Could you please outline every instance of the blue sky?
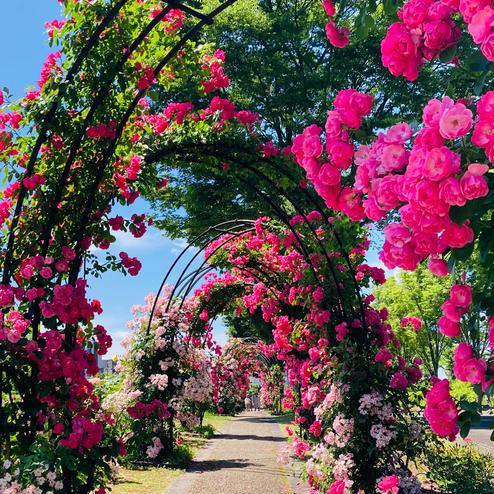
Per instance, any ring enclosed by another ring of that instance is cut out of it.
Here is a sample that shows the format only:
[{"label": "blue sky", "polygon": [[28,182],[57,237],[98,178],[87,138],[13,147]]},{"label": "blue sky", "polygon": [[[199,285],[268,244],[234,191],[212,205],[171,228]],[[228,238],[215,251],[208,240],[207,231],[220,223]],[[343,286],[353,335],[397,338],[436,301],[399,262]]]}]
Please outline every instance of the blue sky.
[{"label": "blue sky", "polygon": [[[136,239],[130,234],[118,232],[116,241],[109,250],[115,255],[124,250],[131,257],[137,257],[142,263],[143,267],[137,277],[127,276],[113,272],[106,272],[101,279],[90,280],[89,297],[101,300],[104,311],[97,321],[105,326],[112,336],[114,343],[109,356],[123,353],[120,342],[127,333],[126,323],[131,317],[130,310],[133,305],[143,303],[145,295],[156,292],[168,268],[186,244],[182,239],[172,240],[163,236],[159,230],[150,228],[143,238]],[[2,49],[2,68],[0,74],[0,88],[7,87],[15,98],[21,97],[26,87],[36,86],[42,64],[48,54],[56,50],[48,45],[44,22],[61,17],[59,3],[55,0],[23,0],[21,9],[18,2],[6,2],[2,7],[2,28],[0,32],[0,45]],[[151,213],[145,201],[138,199],[131,208],[114,209],[115,213],[128,218],[134,213]],[[215,338],[220,345],[227,341],[223,324],[218,320],[215,324]]]}]

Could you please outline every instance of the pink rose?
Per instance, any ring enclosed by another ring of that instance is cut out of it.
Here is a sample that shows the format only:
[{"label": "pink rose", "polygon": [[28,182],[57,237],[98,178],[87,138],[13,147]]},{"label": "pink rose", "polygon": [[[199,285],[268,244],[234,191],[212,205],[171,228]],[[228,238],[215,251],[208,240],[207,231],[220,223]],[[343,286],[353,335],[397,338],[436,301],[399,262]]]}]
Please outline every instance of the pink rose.
[{"label": "pink rose", "polygon": [[438,436],[445,437],[449,436],[452,440],[459,430],[457,425],[458,415],[458,411],[453,400],[450,395],[449,382],[447,379],[439,380],[436,377],[436,381],[430,390],[426,393],[426,407],[423,414],[431,426],[432,429]]},{"label": "pink rose", "polygon": [[477,104],[477,111],[480,117],[486,119],[490,119],[494,113],[494,91],[489,91],[483,95]]},{"label": "pink rose", "polygon": [[409,230],[405,225],[398,223],[392,223],[384,228],[383,231],[385,235],[386,241],[395,246],[400,248],[411,241],[411,234]]},{"label": "pink rose", "polygon": [[494,32],[489,33],[481,45],[481,50],[485,57],[490,61],[494,61]]},{"label": "pink rose", "polygon": [[472,126],[472,112],[464,105],[460,103],[456,103],[454,106],[448,109],[441,115],[439,123],[439,129],[442,136],[447,139],[453,139],[465,136]]},{"label": "pink rose", "polygon": [[461,189],[463,194],[466,199],[470,200],[486,196],[489,190],[485,178],[482,176],[474,175],[468,171],[463,175],[460,181]]},{"label": "pink rose", "polygon": [[467,382],[474,384],[480,384],[484,379],[487,366],[486,362],[482,359],[476,359],[473,350],[472,346],[462,341],[454,351],[454,358],[455,364],[453,370],[456,376],[460,381]]},{"label": "pink rose", "polygon": [[399,490],[399,480],[396,475],[392,475],[384,478],[378,483],[378,490],[380,494],[398,494]]},{"label": "pink rose", "polygon": [[340,29],[336,28],[334,21],[330,21],[326,26],[326,33],[327,37],[332,45],[338,48],[342,48],[346,46],[349,42],[348,36],[350,32],[348,28],[344,27]]},{"label": "pink rose", "polygon": [[443,238],[447,244],[451,247],[459,248],[463,247],[469,243],[472,242],[474,237],[472,229],[465,223],[460,227],[451,221],[445,228]]},{"label": "pink rose", "polygon": [[447,266],[447,262],[442,259],[437,258],[433,258],[431,257],[428,262],[428,268],[431,273],[437,276],[439,276],[443,277],[448,275],[449,273]]},{"label": "pink rose", "polygon": [[481,10],[477,12],[473,15],[472,19],[468,26],[468,29],[473,38],[474,42],[477,44],[481,44],[485,39],[491,30],[494,26],[494,9],[490,6],[486,6]]},{"label": "pink rose", "polygon": [[473,131],[472,138],[472,143],[483,148],[494,145],[494,127],[491,121],[482,119],[476,123]]},{"label": "pink rose", "polygon": [[445,317],[446,317],[451,321],[455,322],[459,322],[463,313],[462,309],[458,309],[456,305],[450,300],[446,300],[442,305],[441,307],[443,311]]},{"label": "pink rose", "polygon": [[325,11],[328,16],[333,17],[335,14],[335,8],[331,0],[324,0],[322,3],[323,7]]},{"label": "pink rose", "polygon": [[435,128],[439,128],[439,123],[442,112],[442,106],[441,102],[437,99],[431,99],[428,103],[423,110],[423,116],[422,116],[424,124],[428,127]]},{"label": "pink rose", "polygon": [[443,146],[441,147],[432,149],[427,153],[424,164],[423,171],[424,177],[434,181],[439,181],[459,171],[460,156],[456,153],[452,152],[449,148]]},{"label": "pink rose", "polygon": [[454,40],[454,36],[451,24],[442,20],[436,20],[438,21],[426,22],[424,25],[424,43],[426,47],[435,50],[443,50]]},{"label": "pink rose", "polygon": [[401,169],[407,163],[408,159],[408,153],[402,144],[391,144],[384,147],[381,158],[381,163],[384,169],[389,172]]},{"label": "pink rose", "polygon": [[460,336],[461,332],[459,324],[448,319],[447,317],[443,316],[438,321],[438,325],[441,333],[448,337],[456,337]]},{"label": "pink rose", "polygon": [[320,156],[322,152],[323,148],[322,144],[321,144],[319,136],[313,135],[305,138],[303,144],[302,149],[305,157],[313,158],[312,157],[316,158]]},{"label": "pink rose", "polygon": [[330,164],[326,163],[321,166],[319,173],[318,178],[325,186],[333,186],[339,184],[341,179],[341,172]]},{"label": "pink rose", "polygon": [[412,29],[420,26],[427,17],[428,10],[433,2],[432,0],[411,0],[403,6],[403,11],[402,19],[408,28]]},{"label": "pink rose", "polygon": [[450,298],[453,303],[457,306],[466,308],[470,306],[472,299],[472,288],[468,285],[462,285],[456,284],[451,287],[450,294]]},{"label": "pink rose", "polygon": [[450,176],[440,182],[439,187],[439,198],[446,203],[450,205],[464,206],[466,203],[466,199],[463,194],[460,182],[456,177]]},{"label": "pink rose", "polygon": [[345,489],[345,481],[337,480],[332,483],[330,487],[327,491],[326,494],[343,494]]}]

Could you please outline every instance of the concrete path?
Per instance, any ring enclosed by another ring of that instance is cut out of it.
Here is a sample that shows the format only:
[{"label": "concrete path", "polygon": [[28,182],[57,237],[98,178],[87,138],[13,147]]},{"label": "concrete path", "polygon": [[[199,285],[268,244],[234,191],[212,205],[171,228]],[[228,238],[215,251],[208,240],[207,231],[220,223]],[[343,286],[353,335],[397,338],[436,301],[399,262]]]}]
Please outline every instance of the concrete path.
[{"label": "concrete path", "polygon": [[264,411],[245,412],[229,421],[206,446],[200,450],[184,474],[168,487],[164,494],[271,494],[300,493],[305,490],[293,472],[285,470],[276,460],[280,447],[286,439],[279,425]]}]

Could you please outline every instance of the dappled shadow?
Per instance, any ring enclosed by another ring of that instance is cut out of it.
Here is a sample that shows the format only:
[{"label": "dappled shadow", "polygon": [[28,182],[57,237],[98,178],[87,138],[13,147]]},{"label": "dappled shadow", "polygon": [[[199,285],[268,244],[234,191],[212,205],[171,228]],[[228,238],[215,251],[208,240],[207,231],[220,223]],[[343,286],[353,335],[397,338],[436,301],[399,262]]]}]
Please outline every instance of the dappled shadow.
[{"label": "dappled shadow", "polygon": [[245,468],[254,465],[253,463],[243,460],[239,460],[231,459],[229,460],[213,460],[193,461],[189,464],[187,468],[187,472],[201,472],[218,470],[222,469],[226,469]]},{"label": "dappled shadow", "polygon": [[286,442],[286,439],[284,437],[274,436],[262,436],[256,435],[250,434],[252,435],[232,434],[219,434],[217,437],[221,439],[229,439],[248,440],[265,441],[282,442]]}]

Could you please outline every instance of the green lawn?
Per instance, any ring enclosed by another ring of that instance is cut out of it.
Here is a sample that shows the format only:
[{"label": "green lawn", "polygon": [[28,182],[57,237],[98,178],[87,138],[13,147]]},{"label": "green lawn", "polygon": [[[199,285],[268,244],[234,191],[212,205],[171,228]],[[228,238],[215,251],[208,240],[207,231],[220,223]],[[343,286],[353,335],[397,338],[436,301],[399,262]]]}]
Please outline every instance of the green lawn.
[{"label": "green lawn", "polygon": [[[112,490],[112,494],[162,494],[165,489],[184,471],[182,468],[162,467],[144,467],[140,468],[122,468],[119,480]],[[196,451],[206,443],[206,439],[196,434],[188,433],[181,434],[185,443],[194,456]],[[216,430],[220,429],[225,423],[233,418],[230,416],[217,415],[206,412],[202,425],[210,425]]]}]

